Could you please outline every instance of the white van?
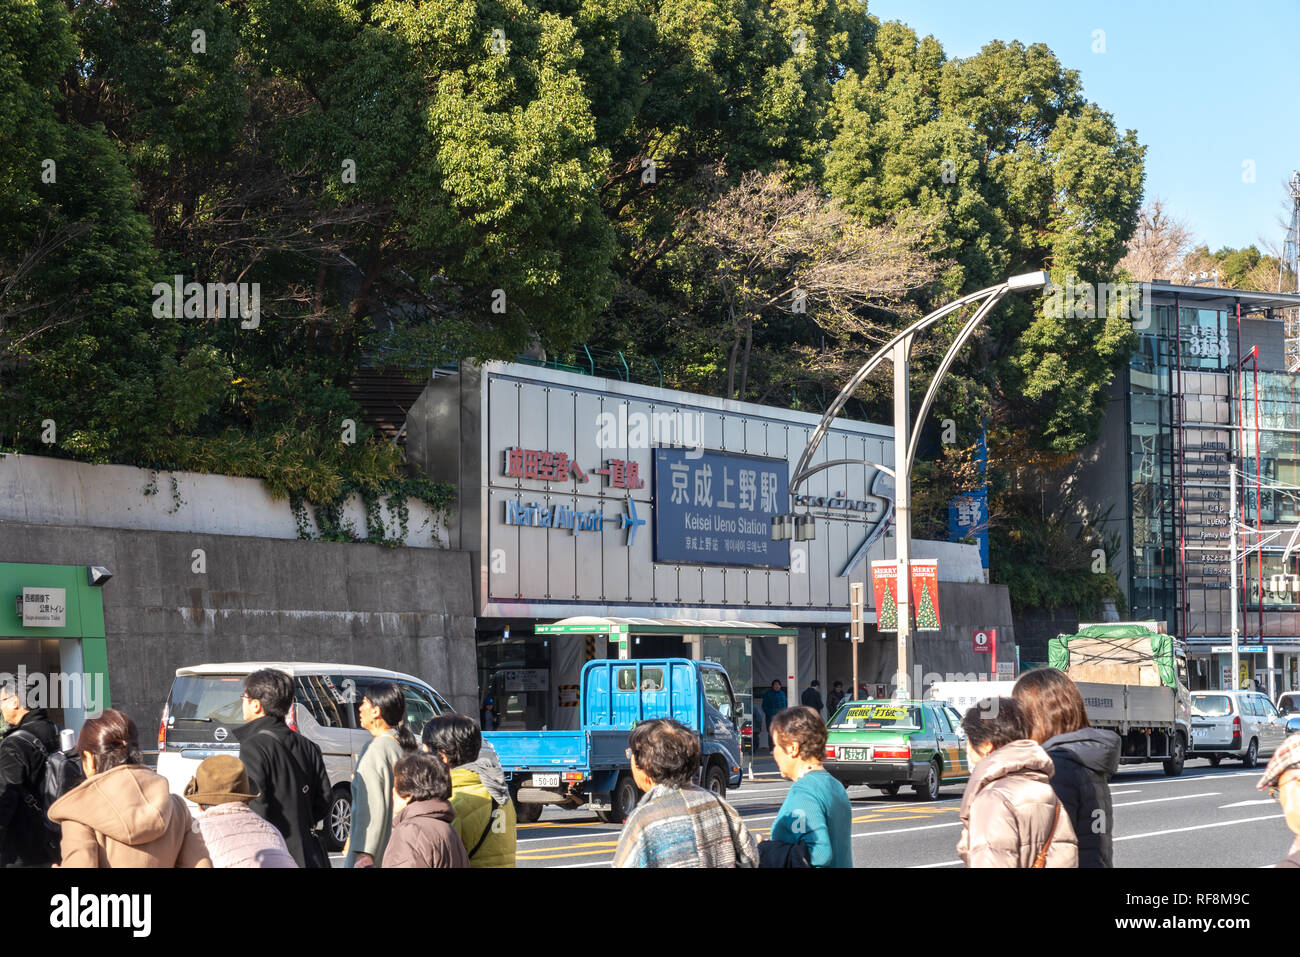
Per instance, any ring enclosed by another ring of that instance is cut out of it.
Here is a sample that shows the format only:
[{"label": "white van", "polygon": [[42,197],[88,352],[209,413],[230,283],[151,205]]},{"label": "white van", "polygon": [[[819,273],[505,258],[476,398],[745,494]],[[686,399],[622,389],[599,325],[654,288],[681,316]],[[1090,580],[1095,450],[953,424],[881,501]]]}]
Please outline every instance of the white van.
[{"label": "white van", "polygon": [[196,665],[178,669],[159,727],[157,772],[167,778],[171,792],[181,795],[202,760],[217,754],[238,753],[239,745],[231,731],[244,724],[241,697],[244,677],[256,671],[269,668],[285,672],[294,680],[295,702],[287,716],[287,724],[320,747],[331,784],[330,807],[324,836],[328,851],[340,850],[350,833],[351,809],[350,783],[359,754],[372,735],[360,727],[357,710],[370,684],[381,681],[393,682],[403,689],[407,705],[406,722],[418,740],[425,723],[434,716],[455,711],[430,685],[410,675],[379,668],[340,664],[266,661]]},{"label": "white van", "polygon": [[1211,765],[1217,767],[1224,757],[1240,758],[1246,768],[1255,768],[1260,757],[1267,759],[1282,745],[1288,735],[1285,717],[1265,695],[1254,691],[1226,689],[1193,693],[1190,706],[1192,745],[1187,757],[1207,757]]}]

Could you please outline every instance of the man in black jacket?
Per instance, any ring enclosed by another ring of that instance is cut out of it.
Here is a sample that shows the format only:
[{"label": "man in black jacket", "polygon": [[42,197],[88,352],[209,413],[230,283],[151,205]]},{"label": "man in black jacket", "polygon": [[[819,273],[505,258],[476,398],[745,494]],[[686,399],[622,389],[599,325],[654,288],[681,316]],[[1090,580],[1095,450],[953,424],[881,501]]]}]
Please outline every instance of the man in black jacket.
[{"label": "man in black jacket", "polygon": [[285,719],[294,698],[293,681],[286,673],[265,668],[245,678],[242,705],[246,724],[233,732],[240,743],[240,758],[246,768],[250,788],[259,795],[248,806],[279,830],[290,853],[300,867],[330,867],[328,856],[313,828],[328,812],[330,786],[320,747],[286,726]]},{"label": "man in black jacket", "polygon": [[838,709],[840,704],[848,697],[843,688],[843,683],[840,681],[834,681],[831,692],[827,702],[827,719],[834,717],[835,713]]},{"label": "man in black jacket", "polygon": [[[59,748],[58,731],[43,708],[28,708],[16,685],[7,684],[0,688],[0,713],[11,728],[0,742],[0,866],[45,866],[59,860],[57,835],[47,827],[41,798],[47,755]],[[40,747],[27,735],[32,735],[40,741]]]},{"label": "man in black jacket", "polygon": [[824,704],[819,688],[819,681],[814,679],[801,695],[801,704],[817,711],[821,715]]}]

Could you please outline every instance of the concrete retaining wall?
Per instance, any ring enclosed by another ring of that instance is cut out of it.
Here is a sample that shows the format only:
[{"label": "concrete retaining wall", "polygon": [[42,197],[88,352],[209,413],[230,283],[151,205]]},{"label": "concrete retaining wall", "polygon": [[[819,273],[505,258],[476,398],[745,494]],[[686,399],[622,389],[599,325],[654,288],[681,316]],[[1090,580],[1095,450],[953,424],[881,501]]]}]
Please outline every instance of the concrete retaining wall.
[{"label": "concrete retaining wall", "polygon": [[[104,565],[114,574],[103,590],[112,704],[135,717],[146,746],[150,746],[176,667],[208,662],[280,659],[383,666],[415,675],[429,682],[459,710],[477,715],[477,689],[470,556],[445,549],[412,549],[206,534],[0,522],[0,562]],[[202,549],[206,571],[195,572],[195,549]]]},{"label": "concrete retaining wall", "polygon": [[[158,472],[127,466],[86,464],[67,460],[27,455],[0,455],[0,520],[36,524],[194,532],[296,540],[300,536],[288,499],[275,499],[260,479],[185,472]],[[434,515],[422,501],[408,500],[407,547],[446,547],[449,539],[441,518]],[[366,535],[365,509],[359,496],[353,495],[344,507],[344,517],[361,537]],[[381,510],[389,538],[398,538],[401,526],[386,504]],[[311,533],[317,533],[313,518],[309,520]]]}]

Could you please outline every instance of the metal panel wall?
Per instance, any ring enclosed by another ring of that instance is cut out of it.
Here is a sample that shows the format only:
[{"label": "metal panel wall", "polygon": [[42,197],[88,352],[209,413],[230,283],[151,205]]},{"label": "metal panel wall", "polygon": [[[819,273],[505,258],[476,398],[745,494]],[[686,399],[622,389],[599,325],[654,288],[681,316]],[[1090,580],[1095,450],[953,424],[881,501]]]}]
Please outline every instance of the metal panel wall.
[{"label": "metal panel wall", "polygon": [[[869,529],[861,513],[839,506],[820,509],[816,540],[790,544],[791,569],[779,570],[653,562],[654,498],[652,457],[655,447],[674,445],[786,459],[792,469],[811,434],[815,418],[804,413],[748,405],[523,366],[495,363],[482,368],[482,420],[487,424],[481,472],[488,503],[481,536],[490,585],[484,603],[590,603],[594,609],[624,605],[729,609],[806,609],[830,621],[843,615],[849,583],[837,574]],[[814,461],[871,455],[880,464],[892,464],[892,443],[888,428],[844,421],[829,433]],[[824,499],[872,500],[869,485],[875,471],[860,466],[837,466],[812,478],[800,491]],[[857,580],[866,576],[866,561],[887,557],[883,536],[855,570]],[[518,473],[525,449],[531,451],[532,474]],[[540,519],[521,519],[522,510],[537,504]],[[573,463],[578,467],[561,475],[551,463]],[[514,524],[506,522],[513,502]]]}]

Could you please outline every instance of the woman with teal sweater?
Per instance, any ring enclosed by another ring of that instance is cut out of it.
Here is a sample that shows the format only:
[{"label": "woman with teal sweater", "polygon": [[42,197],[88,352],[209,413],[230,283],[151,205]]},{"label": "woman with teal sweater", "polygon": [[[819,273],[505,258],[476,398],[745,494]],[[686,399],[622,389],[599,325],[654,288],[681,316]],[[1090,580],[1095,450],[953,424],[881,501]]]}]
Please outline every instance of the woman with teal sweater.
[{"label": "woman with teal sweater", "polygon": [[845,788],[825,770],[822,764],[827,738],[826,724],[814,709],[804,706],[787,708],[775,716],[771,724],[774,756],[782,776],[794,782],[771,829],[771,841],[792,845],[799,844],[806,846],[812,868],[852,868],[852,809]]}]

